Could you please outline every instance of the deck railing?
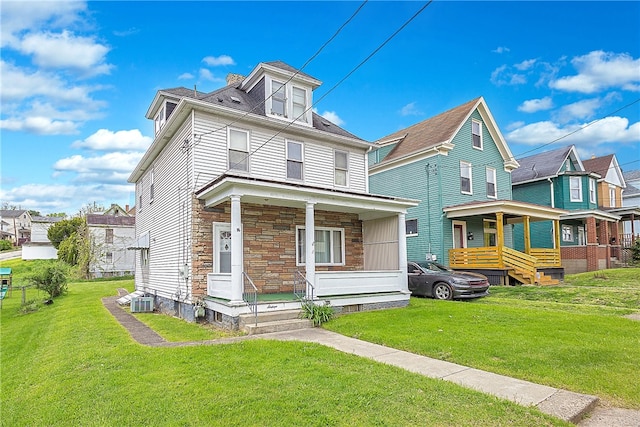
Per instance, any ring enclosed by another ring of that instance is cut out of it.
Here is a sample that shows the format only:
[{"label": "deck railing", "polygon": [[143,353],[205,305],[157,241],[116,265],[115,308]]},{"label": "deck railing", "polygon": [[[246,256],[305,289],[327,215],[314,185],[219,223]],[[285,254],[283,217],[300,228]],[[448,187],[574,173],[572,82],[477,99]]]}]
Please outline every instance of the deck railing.
[{"label": "deck railing", "polygon": [[530,269],[529,265],[532,261],[535,268],[548,267],[561,267],[560,249],[532,248],[529,255],[504,246],[502,247],[488,247],[453,249],[449,251],[449,265],[453,268],[502,269],[517,266],[521,266],[525,269]]}]

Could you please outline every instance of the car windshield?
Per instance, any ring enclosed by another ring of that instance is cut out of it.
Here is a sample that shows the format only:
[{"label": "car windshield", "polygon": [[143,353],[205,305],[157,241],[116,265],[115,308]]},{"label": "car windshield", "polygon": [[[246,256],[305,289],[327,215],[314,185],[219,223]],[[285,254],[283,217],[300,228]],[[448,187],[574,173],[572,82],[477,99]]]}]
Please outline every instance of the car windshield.
[{"label": "car windshield", "polygon": [[452,270],[445,266],[435,262],[429,261],[423,261],[423,262],[416,263],[423,268],[427,270],[429,270],[439,272],[451,272]]}]

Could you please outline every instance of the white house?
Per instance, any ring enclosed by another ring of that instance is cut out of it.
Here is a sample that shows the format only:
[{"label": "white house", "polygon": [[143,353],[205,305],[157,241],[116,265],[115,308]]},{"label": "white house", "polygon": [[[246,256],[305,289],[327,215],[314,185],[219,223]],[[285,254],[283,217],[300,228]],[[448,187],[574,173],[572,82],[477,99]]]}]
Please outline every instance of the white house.
[{"label": "white house", "polygon": [[[154,296],[162,309],[192,319],[194,297],[205,298],[208,320],[237,328],[239,315],[252,311],[276,311],[301,305],[294,295],[328,301],[339,310],[359,310],[407,305],[409,298],[406,270],[405,211],[417,201],[368,194],[366,154],[371,145],[311,111],[314,91],[322,82],[281,62],[259,63],[248,76],[229,75],[227,87],[208,93],[179,88],[158,91],[146,115],[155,123],[155,139],[128,179],[136,185],[136,260],[135,289]],[[250,296],[271,301],[254,305]]]},{"label": "white house", "polygon": [[135,266],[135,253],[127,248],[134,245],[136,241],[135,227],[136,217],[127,215],[121,208],[116,215],[110,210],[102,214],[88,214],[86,218],[88,231],[91,238],[92,254],[89,267],[91,277],[105,277],[129,275],[133,274]]},{"label": "white house", "polygon": [[48,238],[48,231],[51,226],[64,218],[61,217],[53,217],[33,216],[31,222],[31,240],[22,244],[22,260],[48,259],[57,259],[57,250]]}]

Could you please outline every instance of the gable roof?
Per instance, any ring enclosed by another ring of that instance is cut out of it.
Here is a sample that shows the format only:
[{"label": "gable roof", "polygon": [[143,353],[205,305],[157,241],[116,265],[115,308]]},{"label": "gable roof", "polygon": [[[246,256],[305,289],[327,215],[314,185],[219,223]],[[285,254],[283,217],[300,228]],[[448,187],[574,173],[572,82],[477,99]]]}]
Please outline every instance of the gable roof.
[{"label": "gable roof", "polygon": [[14,209],[8,209],[6,210],[4,209],[0,211],[0,217],[7,218],[16,218],[27,212],[26,210]]},{"label": "gable roof", "polygon": [[[625,180],[621,170],[620,169],[616,158],[614,154],[611,154],[583,161],[583,163],[585,170],[597,173],[601,176],[601,180],[611,183],[615,185],[619,185],[623,188],[626,188]],[[618,182],[607,180],[607,176],[612,170],[617,176]]]},{"label": "gable roof", "polygon": [[491,134],[505,162],[505,167],[515,168],[518,164],[513,157],[489,110],[483,97],[479,97],[433,117],[379,139],[375,144],[382,146],[390,142],[398,142],[395,146],[380,163],[371,167],[373,169],[377,167],[432,150],[447,152],[453,148],[452,140],[466,121],[476,109],[483,118],[487,129]]},{"label": "gable roof", "polygon": [[627,181],[631,181],[640,180],[640,169],[636,169],[638,170],[633,170],[625,172],[623,172],[623,176],[626,182]]},{"label": "gable roof", "polygon": [[542,180],[555,177],[565,172],[564,166],[567,159],[571,158],[577,167],[577,172],[585,172],[583,164],[578,155],[574,145],[570,145],[553,150],[518,159],[520,167],[512,172],[511,176],[513,185]]},{"label": "gable roof", "polygon": [[135,226],[135,217],[127,216],[121,216],[98,214],[88,214],[86,217],[87,225],[103,225],[131,227]]}]

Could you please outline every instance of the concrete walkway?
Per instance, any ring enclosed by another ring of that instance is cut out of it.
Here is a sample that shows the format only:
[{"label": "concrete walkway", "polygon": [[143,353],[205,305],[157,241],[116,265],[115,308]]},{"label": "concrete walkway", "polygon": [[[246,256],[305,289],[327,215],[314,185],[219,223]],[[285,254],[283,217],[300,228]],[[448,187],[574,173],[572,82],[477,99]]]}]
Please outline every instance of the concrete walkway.
[{"label": "concrete walkway", "polygon": [[[542,412],[585,427],[640,427],[640,411],[615,408],[605,408],[597,407],[598,397],[568,391],[500,375],[399,350],[359,340],[319,328],[313,328],[195,342],[167,342],[154,331],[118,305],[116,301],[117,297],[109,297],[102,300],[104,305],[125,328],[136,341],[144,345],[158,347],[168,347],[223,344],[252,339],[268,339],[284,341],[298,341],[318,343],[345,352],[401,368],[427,377],[450,381],[465,387],[506,399],[524,406],[535,406]],[[582,419],[586,414],[590,414],[589,418]]]}]

